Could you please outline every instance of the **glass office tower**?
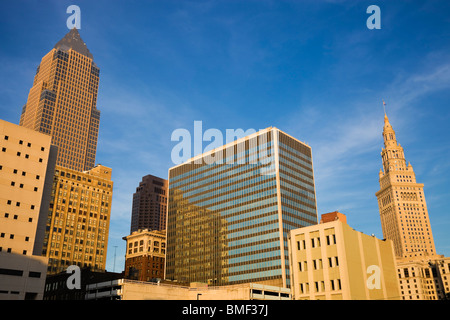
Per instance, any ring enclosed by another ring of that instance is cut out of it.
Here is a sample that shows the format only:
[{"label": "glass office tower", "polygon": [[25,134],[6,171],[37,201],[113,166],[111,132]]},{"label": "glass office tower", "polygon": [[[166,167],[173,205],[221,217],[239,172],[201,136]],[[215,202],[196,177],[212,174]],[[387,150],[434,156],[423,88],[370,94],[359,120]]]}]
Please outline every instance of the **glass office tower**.
[{"label": "glass office tower", "polygon": [[166,279],[175,280],[182,282],[202,282],[211,285],[228,285],[249,282],[254,282],[289,287],[289,267],[287,238],[289,230],[318,223],[317,215],[312,157],[310,147],[276,128],[270,127],[193,158],[169,170],[169,204],[167,222],[167,250]]}]

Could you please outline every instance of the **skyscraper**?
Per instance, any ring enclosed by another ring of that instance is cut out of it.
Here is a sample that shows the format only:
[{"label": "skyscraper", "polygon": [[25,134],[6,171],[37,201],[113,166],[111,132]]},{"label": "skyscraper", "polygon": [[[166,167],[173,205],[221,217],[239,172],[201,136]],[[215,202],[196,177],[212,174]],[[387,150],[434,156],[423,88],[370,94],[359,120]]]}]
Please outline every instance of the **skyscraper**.
[{"label": "skyscraper", "polygon": [[49,208],[46,209],[45,234],[40,250],[42,254],[48,257],[48,273],[56,273],[64,271],[68,266],[74,264],[99,271],[105,268],[112,193],[111,168],[99,165],[95,166],[95,161],[100,113],[96,108],[99,79],[99,69],[93,60],[93,56],[81,38],[78,30],[74,27],[42,59],[37,71],[20,119],[20,125],[51,136],[51,144],[58,147],[57,158]]},{"label": "skyscraper", "polygon": [[93,60],[93,56],[81,38],[78,31],[75,27],[69,32],[56,44],[52,50],[43,57],[35,75],[33,85],[29,92],[28,99],[22,110],[20,125],[52,136],[52,144],[58,147],[57,165],[80,171],[88,170],[94,167],[99,126],[100,111],[96,108],[99,79],[99,69]]},{"label": "skyscraper", "polygon": [[380,212],[381,224],[384,237],[387,239],[393,240],[394,244],[395,253],[397,257],[410,257],[418,255],[432,256],[436,254],[434,241],[433,237],[423,188],[425,184],[417,183],[415,174],[410,163],[406,164],[403,147],[397,143],[395,132],[390,123],[388,118],[385,113],[383,133],[384,145],[381,152],[383,169],[380,169],[379,176],[380,189],[376,194]]},{"label": "skyscraper", "polygon": [[195,157],[169,170],[169,203],[167,225],[166,279],[191,282],[201,282],[213,285],[225,285],[252,282],[288,287],[290,282],[287,238],[290,230],[318,223],[317,216],[311,147],[279,130],[271,127],[247,136]]},{"label": "skyscraper", "polygon": [[166,230],[167,201],[168,197],[168,181],[164,179],[151,175],[145,175],[133,195],[131,226],[130,233],[140,230],[148,229],[149,230]]}]

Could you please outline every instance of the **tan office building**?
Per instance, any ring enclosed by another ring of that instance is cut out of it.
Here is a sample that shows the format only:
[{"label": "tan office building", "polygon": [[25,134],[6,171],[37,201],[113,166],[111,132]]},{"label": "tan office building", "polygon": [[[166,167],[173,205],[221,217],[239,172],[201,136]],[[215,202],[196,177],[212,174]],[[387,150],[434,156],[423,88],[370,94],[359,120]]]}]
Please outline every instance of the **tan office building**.
[{"label": "tan office building", "polygon": [[43,254],[49,258],[48,267],[48,273],[53,274],[65,271],[69,265],[77,265],[81,267],[91,267],[93,271],[101,271],[105,269],[113,187],[111,179],[111,169],[100,164],[90,170],[81,172],[62,167],[56,166],[51,199],[48,214],[43,250]]},{"label": "tan office building", "polygon": [[380,189],[376,194],[378,201],[382,229],[384,237],[393,241],[397,260],[398,274],[401,296],[402,300],[436,300],[449,298],[449,265],[450,259],[436,253],[424,191],[424,184],[417,183],[414,171],[410,163],[406,164],[403,147],[397,142],[395,133],[385,113],[383,132],[384,147],[381,152],[383,169],[379,172]]},{"label": "tan office building", "polygon": [[81,38],[78,31],[75,27],[63,37],[50,52],[43,57],[37,69],[32,88],[30,89],[27,102],[23,108],[20,121],[20,125],[52,136],[52,143],[58,147],[57,165],[80,171],[88,170],[94,167],[99,125],[100,111],[96,108],[99,78],[99,69],[93,60],[93,56]]},{"label": "tan office building", "polygon": [[291,288],[294,300],[395,300],[400,298],[399,288],[392,241],[386,240],[381,240],[354,230],[347,224],[345,216],[337,212],[322,215],[322,220],[320,224],[297,229],[290,231],[289,250],[291,265]]},{"label": "tan office building", "polygon": [[446,300],[450,299],[450,258],[439,255],[432,257],[418,257],[397,259],[397,265],[400,288],[400,292],[403,300]]},{"label": "tan office building", "polygon": [[384,147],[381,152],[383,168],[379,173],[380,190],[376,194],[378,201],[382,229],[384,237],[393,241],[396,256],[401,258],[419,256],[425,255],[432,256],[436,254],[434,241],[433,237],[423,188],[424,185],[416,182],[416,176],[410,163],[406,164],[403,147],[397,143],[395,133],[385,114],[383,131]]},{"label": "tan office building", "polygon": [[139,230],[123,238],[127,242],[126,246],[125,267],[125,278],[142,281],[148,281],[164,278],[164,272],[166,248],[166,232],[156,230],[152,231],[146,230]]},{"label": "tan office building", "polygon": [[50,136],[4,121],[0,119],[0,263],[0,300],[42,299],[47,267],[47,258],[39,256],[44,234],[45,215],[47,211],[51,188],[51,184],[56,158],[56,151],[50,144]]}]

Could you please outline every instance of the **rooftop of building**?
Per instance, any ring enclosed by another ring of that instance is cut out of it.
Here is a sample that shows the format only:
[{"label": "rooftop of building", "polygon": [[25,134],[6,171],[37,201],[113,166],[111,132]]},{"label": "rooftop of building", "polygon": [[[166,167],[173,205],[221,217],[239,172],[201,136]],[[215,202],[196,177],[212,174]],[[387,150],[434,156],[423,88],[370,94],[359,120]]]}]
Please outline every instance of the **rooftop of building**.
[{"label": "rooftop of building", "polygon": [[66,51],[70,49],[72,49],[81,54],[86,56],[91,59],[93,59],[93,56],[88,49],[86,44],[82,39],[77,28],[72,28],[59,42],[58,41],[54,47],[56,49],[60,49],[64,51]]}]

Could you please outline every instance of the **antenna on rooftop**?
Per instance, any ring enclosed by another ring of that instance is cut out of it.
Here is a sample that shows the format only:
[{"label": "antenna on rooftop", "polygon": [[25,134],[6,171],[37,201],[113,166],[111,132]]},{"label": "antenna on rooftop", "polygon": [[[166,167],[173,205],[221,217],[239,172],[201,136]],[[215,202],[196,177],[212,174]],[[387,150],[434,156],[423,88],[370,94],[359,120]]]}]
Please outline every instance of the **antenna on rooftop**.
[{"label": "antenna on rooftop", "polygon": [[114,246],[115,250],[114,251],[114,261],[113,268],[113,272],[115,272],[115,268],[116,256],[116,250],[117,246]]}]

